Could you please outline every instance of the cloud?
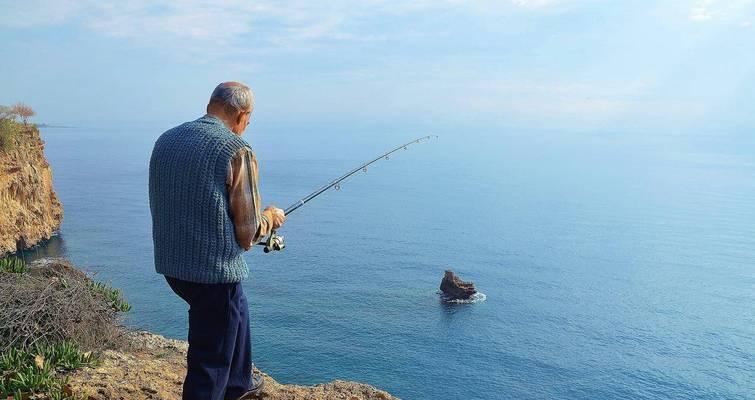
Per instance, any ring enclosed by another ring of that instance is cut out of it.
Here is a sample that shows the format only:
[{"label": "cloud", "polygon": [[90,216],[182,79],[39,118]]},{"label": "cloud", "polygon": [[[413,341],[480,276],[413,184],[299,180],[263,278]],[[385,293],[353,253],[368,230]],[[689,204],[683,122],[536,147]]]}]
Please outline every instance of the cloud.
[{"label": "cloud", "polygon": [[356,11],[341,4],[330,8],[304,1],[295,1],[284,4],[273,1],[255,1],[233,0],[220,1],[190,0],[180,2],[135,0],[125,1],[101,1],[93,0],[48,2],[33,0],[7,6],[0,17],[0,26],[19,28],[56,25],[66,23],[74,23],[103,35],[139,40],[143,42],[162,41],[166,39],[191,40],[201,42],[228,43],[252,32],[272,43],[282,38],[315,40],[332,36],[344,37],[340,32],[341,22]]},{"label": "cloud", "polygon": [[372,41],[385,38],[386,34],[367,31],[360,23],[370,18],[412,15],[422,16],[428,11],[436,10],[483,15],[505,13],[517,8],[542,8],[565,0],[513,0],[506,2],[487,0],[470,1],[454,0],[368,0],[356,2],[348,0],[334,0],[319,2],[304,0],[277,1],[271,0],[225,0],[221,1],[189,0],[178,2],[163,0],[150,1],[146,0],[115,1],[111,0],[60,0],[53,2],[38,0],[30,0],[22,2],[8,2],[0,16],[0,27],[23,28],[64,24],[75,24],[103,35],[138,40],[144,43],[163,43],[172,39],[228,45],[246,35],[251,36],[258,46],[287,44],[325,40],[344,41]]},{"label": "cloud", "polygon": [[718,0],[699,0],[694,3],[689,12],[689,20],[696,22],[706,22],[711,21],[730,22],[734,22],[740,25],[745,24],[755,15],[755,0],[728,0],[724,1]]},{"label": "cloud", "polygon": [[548,6],[554,4],[556,0],[512,0],[511,3],[515,5],[520,7],[533,8],[539,8]]},{"label": "cloud", "polygon": [[713,12],[711,8],[714,2],[710,0],[703,0],[705,1],[700,1],[695,4],[690,11],[689,18],[694,21],[700,21],[700,22],[709,20],[713,18]]},{"label": "cloud", "polygon": [[22,2],[8,2],[2,5],[2,11],[0,14],[0,26],[15,28],[24,28],[36,26],[45,26],[58,24],[70,19],[80,11],[79,3],[71,0],[62,0],[54,2],[47,2],[36,0]]},{"label": "cloud", "polygon": [[[119,38],[111,42],[126,41],[175,56],[176,65],[198,64],[208,71],[222,70],[222,76],[243,76],[250,68],[277,79],[276,85],[290,85],[289,93],[302,93],[302,87],[318,87],[315,103],[328,107],[344,104],[356,110],[373,110],[376,102],[407,113],[447,113],[448,109],[493,116],[499,113],[524,119],[616,121],[633,115],[642,117],[668,109],[676,110],[681,119],[706,111],[681,95],[658,100],[661,92],[652,93],[653,76],[675,76],[689,70],[691,55],[680,61],[671,59],[668,50],[681,54],[667,30],[669,24],[681,24],[674,32],[727,22],[743,31],[752,25],[755,0],[726,0],[672,1],[661,6],[611,5],[609,18],[596,0],[421,0],[405,1],[371,0],[278,1],[268,0],[186,0],[179,2],[163,0],[103,0],[53,1],[25,0],[21,2],[5,2],[0,13],[0,28],[71,27],[88,35]],[[579,8],[579,19],[541,18],[543,14],[566,14]],[[702,35],[685,36],[692,56]],[[622,75],[645,79],[651,83],[623,82]],[[300,95],[278,99],[286,107]],[[585,24],[586,15],[595,15],[596,25]],[[309,52],[302,57],[288,55],[290,50]],[[644,74],[626,66],[627,62],[648,71]],[[331,102],[319,101],[331,92]],[[661,12],[674,18],[655,18]],[[376,55],[371,52],[374,41],[386,41],[374,46]],[[315,107],[310,104],[301,104],[301,110]],[[326,45],[337,51],[321,51]],[[703,105],[713,101],[697,99]]]}]

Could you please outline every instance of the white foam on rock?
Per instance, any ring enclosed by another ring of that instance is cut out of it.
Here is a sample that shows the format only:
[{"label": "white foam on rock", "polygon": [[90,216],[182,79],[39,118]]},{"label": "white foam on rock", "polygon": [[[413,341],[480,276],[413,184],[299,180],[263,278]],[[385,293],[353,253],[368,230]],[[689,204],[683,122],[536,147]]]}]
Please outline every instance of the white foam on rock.
[{"label": "white foam on rock", "polygon": [[481,292],[477,292],[468,299],[456,299],[444,300],[448,303],[469,304],[482,302],[486,300],[486,296],[485,294]]}]

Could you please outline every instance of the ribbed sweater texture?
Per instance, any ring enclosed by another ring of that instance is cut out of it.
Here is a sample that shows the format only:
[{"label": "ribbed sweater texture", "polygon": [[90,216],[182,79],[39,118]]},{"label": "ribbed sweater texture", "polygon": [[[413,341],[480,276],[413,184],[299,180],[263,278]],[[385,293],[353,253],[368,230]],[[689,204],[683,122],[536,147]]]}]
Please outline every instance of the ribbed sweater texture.
[{"label": "ribbed sweater texture", "polygon": [[230,160],[239,149],[249,147],[248,143],[228,129],[223,122],[213,116],[205,116],[194,121],[188,122],[167,131],[160,136],[155,143],[149,164],[149,197],[152,225],[155,269],[158,273],[183,280],[200,283],[227,283],[238,282],[248,277],[248,268],[242,256],[244,251],[237,243],[229,210],[226,184],[227,170]]}]

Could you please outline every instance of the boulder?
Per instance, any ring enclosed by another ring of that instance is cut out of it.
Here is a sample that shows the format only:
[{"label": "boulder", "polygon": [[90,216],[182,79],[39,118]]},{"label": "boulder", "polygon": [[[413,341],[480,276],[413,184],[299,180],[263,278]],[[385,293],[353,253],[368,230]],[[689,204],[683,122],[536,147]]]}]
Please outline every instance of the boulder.
[{"label": "boulder", "polygon": [[446,270],[440,286],[441,293],[443,293],[447,300],[466,300],[472,297],[477,291],[474,286],[475,283],[463,281],[450,270]]}]

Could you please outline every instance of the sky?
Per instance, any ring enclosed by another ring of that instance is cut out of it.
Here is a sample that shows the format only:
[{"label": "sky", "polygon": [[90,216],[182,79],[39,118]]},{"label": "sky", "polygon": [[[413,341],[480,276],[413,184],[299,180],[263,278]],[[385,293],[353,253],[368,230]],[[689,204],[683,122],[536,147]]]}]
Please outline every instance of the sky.
[{"label": "sky", "polygon": [[212,88],[223,80],[239,80],[253,87],[257,101],[253,121],[261,128],[311,129],[416,126],[431,129],[442,127],[499,129],[507,128],[582,131],[629,129],[683,132],[704,129],[748,129],[755,124],[755,0],[631,1],[563,0],[428,0],[218,1],[0,0],[0,39],[3,43],[0,67],[0,105],[22,101],[37,109],[37,122],[83,126],[156,124],[165,127],[201,116]]}]

